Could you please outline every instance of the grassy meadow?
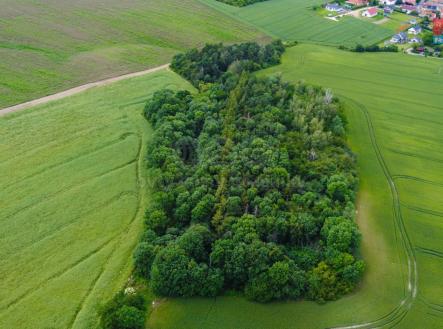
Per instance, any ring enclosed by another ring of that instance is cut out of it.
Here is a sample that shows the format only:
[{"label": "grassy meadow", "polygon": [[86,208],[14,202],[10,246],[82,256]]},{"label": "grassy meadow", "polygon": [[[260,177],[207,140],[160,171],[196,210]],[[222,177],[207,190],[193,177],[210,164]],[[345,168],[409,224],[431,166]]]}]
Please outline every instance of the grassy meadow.
[{"label": "grassy meadow", "polygon": [[249,6],[238,8],[221,3],[215,0],[200,0],[200,1],[229,15],[254,26],[268,34],[284,40],[306,42],[325,45],[343,46],[354,46],[358,43],[366,45],[374,44],[390,37],[393,33],[388,29],[360,19],[348,16],[344,17],[338,22],[327,19],[323,17],[313,10],[313,6],[319,6],[323,4],[324,0],[275,0],[262,2]]},{"label": "grassy meadow", "polygon": [[207,42],[233,42],[266,39],[263,33],[252,27],[229,17],[195,0],[173,0],[151,1],[140,0],[126,1],[115,0],[101,1],[96,0],[86,1],[54,0],[47,1],[19,0],[0,0],[0,109],[88,82],[148,68],[167,63],[173,55],[188,48],[202,45]]},{"label": "grassy meadow", "polygon": [[282,74],[285,79],[295,82],[300,80],[330,88],[345,101],[349,128],[349,143],[357,155],[360,173],[360,188],[358,202],[358,220],[362,235],[361,253],[367,264],[367,270],[361,286],[358,291],[335,302],[320,305],[310,302],[284,302],[265,305],[248,302],[239,297],[229,296],[213,299],[174,299],[158,303],[149,320],[149,329],[226,328],[259,329],[320,328],[361,324],[360,328],[388,327],[407,328],[443,328],[443,292],[441,282],[443,274],[443,205],[442,201],[443,181],[441,174],[443,167],[443,93],[443,64],[440,60],[419,58],[396,53],[358,54],[316,45],[300,45],[288,50],[284,56],[282,65],[266,70],[261,74]]},{"label": "grassy meadow", "polygon": [[148,198],[148,189],[144,159],[147,141],[151,134],[149,126],[142,117],[142,110],[147,99],[159,88],[190,88],[188,84],[172,72],[163,71],[145,76],[122,81],[105,87],[95,88],[83,93],[0,118],[0,221],[2,226],[0,236],[0,328],[92,328],[97,322],[97,306],[111,296],[127,280],[132,268],[132,251],[141,231],[142,219]]}]

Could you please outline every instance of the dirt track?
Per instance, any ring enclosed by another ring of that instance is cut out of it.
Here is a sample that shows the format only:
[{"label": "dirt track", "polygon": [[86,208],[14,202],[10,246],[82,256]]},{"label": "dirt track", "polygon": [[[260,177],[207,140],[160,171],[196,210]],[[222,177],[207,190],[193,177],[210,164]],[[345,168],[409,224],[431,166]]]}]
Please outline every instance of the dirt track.
[{"label": "dirt track", "polygon": [[58,100],[87,90],[96,87],[104,86],[112,83],[126,79],[140,76],[148,74],[162,70],[168,68],[170,64],[165,64],[157,67],[141,71],[123,75],[95,82],[89,83],[76,87],[66,90],[62,92],[47,96],[20,104],[5,108],[0,110],[0,117],[15,112],[27,109],[34,106],[44,104],[48,102]]}]

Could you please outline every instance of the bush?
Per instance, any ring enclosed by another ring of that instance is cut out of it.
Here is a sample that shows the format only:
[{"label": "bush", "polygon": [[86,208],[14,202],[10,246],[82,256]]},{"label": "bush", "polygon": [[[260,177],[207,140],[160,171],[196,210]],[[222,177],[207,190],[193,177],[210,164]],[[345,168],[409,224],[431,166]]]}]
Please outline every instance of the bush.
[{"label": "bush", "polygon": [[134,307],[124,305],[116,312],[115,317],[115,325],[112,329],[143,329],[145,322],[145,315],[143,311],[141,311]]},{"label": "bush", "polygon": [[140,294],[137,293],[133,294],[124,294],[123,292],[119,292],[106,304],[104,306],[100,313],[100,322],[103,329],[140,329],[144,328],[146,312],[146,305],[144,297]]}]

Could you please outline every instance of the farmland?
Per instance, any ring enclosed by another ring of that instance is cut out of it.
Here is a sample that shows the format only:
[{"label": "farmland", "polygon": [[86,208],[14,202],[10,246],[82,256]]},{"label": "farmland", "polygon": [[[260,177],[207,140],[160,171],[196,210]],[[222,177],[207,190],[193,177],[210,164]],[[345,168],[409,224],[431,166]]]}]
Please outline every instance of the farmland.
[{"label": "farmland", "polygon": [[207,42],[232,42],[267,38],[255,29],[233,19],[200,3],[196,0],[132,1],[83,1],[55,0],[40,2],[28,0],[0,0],[0,108],[23,102],[88,82],[94,81],[167,63],[174,54],[192,46],[200,46]]},{"label": "farmland", "polygon": [[238,8],[223,4],[215,0],[200,0],[208,5],[242,21],[246,22],[275,37],[286,40],[338,46],[342,45],[347,46],[354,46],[358,43],[368,45],[377,43],[393,35],[390,30],[367,21],[351,17],[344,17],[338,22],[332,21],[322,17],[313,10],[314,5],[320,6],[325,1],[317,0],[313,1],[301,0],[278,0],[266,1],[242,8]]},{"label": "farmland", "polygon": [[214,299],[210,302],[206,299],[174,299],[160,303],[152,312],[149,322],[150,328],[224,328],[228,327],[249,328],[319,328],[367,323],[360,328],[384,326],[407,328],[438,328],[443,322],[443,296],[440,279],[443,274],[443,248],[441,241],[443,234],[443,206],[441,200],[443,182],[440,176],[443,161],[441,157],[443,136],[441,132],[443,95],[439,92],[443,86],[442,64],[437,60],[426,60],[400,54],[357,54],[314,45],[302,45],[290,49],[284,56],[282,65],[268,70],[262,74],[282,74],[285,79],[296,81],[300,79],[330,88],[345,101],[349,123],[349,141],[358,158],[360,170],[360,192],[358,204],[358,221],[363,235],[361,252],[368,265],[368,270],[359,291],[338,301],[320,305],[309,302],[291,302],[263,305],[247,302],[242,297],[228,296]]},{"label": "farmland", "polygon": [[146,144],[151,132],[141,114],[145,102],[156,89],[166,87],[181,89],[190,87],[186,82],[171,72],[161,71],[150,75],[126,80],[104,87],[92,89],[84,93],[0,118],[0,186],[0,219],[2,227],[0,241],[0,328],[92,328],[97,320],[97,307],[123,285],[132,270],[131,255],[141,229],[143,213],[148,199],[148,182],[145,176],[145,162]]}]

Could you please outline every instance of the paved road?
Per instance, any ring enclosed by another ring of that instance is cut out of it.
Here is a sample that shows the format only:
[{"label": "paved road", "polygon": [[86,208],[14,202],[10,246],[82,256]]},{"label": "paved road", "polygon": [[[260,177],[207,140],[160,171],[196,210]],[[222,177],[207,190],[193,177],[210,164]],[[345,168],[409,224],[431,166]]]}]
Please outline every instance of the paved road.
[{"label": "paved road", "polygon": [[48,102],[61,99],[66,97],[71,96],[84,91],[95,87],[104,86],[112,83],[130,78],[141,76],[169,68],[169,64],[165,64],[157,67],[141,71],[123,75],[95,82],[89,83],[70,89],[66,90],[62,92],[47,96],[20,104],[5,108],[0,110],[0,117],[11,113],[27,109],[34,106],[44,104]]}]

